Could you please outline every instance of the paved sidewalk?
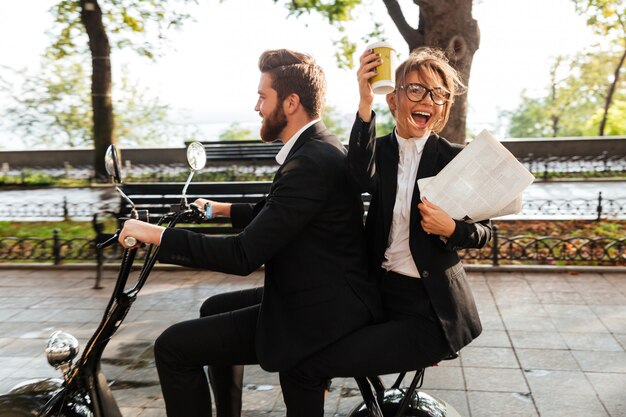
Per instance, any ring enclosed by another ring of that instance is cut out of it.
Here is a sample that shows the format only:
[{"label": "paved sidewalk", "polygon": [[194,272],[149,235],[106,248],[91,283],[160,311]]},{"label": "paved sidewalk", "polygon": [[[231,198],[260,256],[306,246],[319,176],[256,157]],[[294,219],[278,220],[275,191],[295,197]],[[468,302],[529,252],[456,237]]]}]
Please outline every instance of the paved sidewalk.
[{"label": "paved sidewalk", "polygon": [[[427,370],[423,390],[448,401],[464,416],[477,417],[558,417],[626,417],[626,273],[544,273],[470,273],[470,280],[479,308],[484,327],[484,333],[461,353],[460,358]],[[64,270],[51,267],[46,270],[0,270],[0,392],[5,392],[16,383],[31,377],[60,375],[47,364],[43,352],[48,335],[54,330],[62,329],[76,335],[83,347],[100,318],[113,286],[113,271],[106,271],[105,289],[93,290],[93,272],[86,270]],[[197,316],[200,303],[211,294],[259,285],[263,276],[258,272],[246,278],[180,269],[176,271],[155,270],[122,327],[105,352],[103,369],[115,388],[114,394],[126,417],[164,416],[163,403],[152,355],[153,340],[170,324]],[[284,406],[276,375],[267,373],[254,365],[246,368],[244,399],[244,416],[284,416]],[[360,399],[353,379],[336,379],[326,402],[327,416],[345,416]]]}]

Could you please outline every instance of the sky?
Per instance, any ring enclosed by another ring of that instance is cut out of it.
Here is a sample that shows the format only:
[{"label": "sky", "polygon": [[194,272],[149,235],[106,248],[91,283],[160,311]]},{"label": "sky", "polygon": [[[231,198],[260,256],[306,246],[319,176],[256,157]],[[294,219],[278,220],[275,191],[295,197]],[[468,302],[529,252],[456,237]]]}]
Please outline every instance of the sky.
[{"label": "sky", "polygon": [[[310,53],[325,70],[328,82],[327,102],[340,112],[349,127],[357,108],[358,98],[356,70],[339,70],[334,58],[333,40],[338,38],[337,32],[317,16],[288,17],[285,8],[268,0],[199,0],[199,4],[189,6],[195,21],[186,23],[181,31],[170,31],[168,50],[154,63],[129,52],[114,51],[112,55],[114,82],[123,67],[128,68],[131,77],[139,80],[142,87],[170,106],[172,119],[177,123],[195,125],[206,139],[214,139],[234,121],[256,132],[260,124],[260,117],[254,110],[259,79],[257,64],[258,56],[266,49],[287,48]],[[583,17],[577,15],[572,0],[479,0],[474,2],[473,16],[478,21],[481,33],[480,49],[475,53],[469,87],[468,129],[475,134],[484,128],[492,130],[496,136],[504,134],[498,123],[498,112],[513,109],[519,104],[521,92],[540,97],[546,90],[553,58],[560,54],[573,54],[591,46],[598,40],[587,26]],[[53,22],[48,11],[54,0],[3,2],[0,6],[0,66],[37,68],[44,49],[50,42],[45,33]],[[395,45],[402,59],[408,56],[408,48],[388,16],[381,0],[364,0],[367,12],[355,13],[355,22],[348,25],[348,34],[358,41],[372,26],[370,12],[383,24],[388,41]],[[417,23],[418,9],[410,0],[400,0],[408,21]],[[0,144],[5,148],[20,148],[20,142],[9,132],[0,132]],[[367,45],[359,41],[355,62]],[[376,101],[385,104],[381,95]]]}]

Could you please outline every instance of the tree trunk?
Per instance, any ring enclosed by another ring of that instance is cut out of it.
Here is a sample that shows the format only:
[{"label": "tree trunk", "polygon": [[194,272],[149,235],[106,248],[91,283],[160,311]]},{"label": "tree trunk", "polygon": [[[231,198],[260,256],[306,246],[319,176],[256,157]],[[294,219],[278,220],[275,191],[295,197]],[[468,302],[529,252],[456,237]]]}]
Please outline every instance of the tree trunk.
[{"label": "tree trunk", "polygon": [[[404,17],[397,0],[383,0],[390,16],[406,42],[410,50],[423,46],[439,47],[446,52],[451,64],[459,73],[464,83],[468,86],[473,56],[479,47],[480,39],[480,34],[477,22],[472,16],[472,0],[412,0],[419,8],[419,20],[417,29],[410,26]],[[462,95],[457,96],[453,105],[448,123],[442,133],[445,138],[456,143],[465,143],[466,134],[467,92]]]},{"label": "tree trunk", "polygon": [[614,73],[614,79],[610,86],[605,102],[604,113],[600,124],[599,131],[599,136],[604,136],[606,124],[608,118],[608,114],[612,101],[615,89],[619,81],[619,76],[623,65],[626,59],[626,47]]},{"label": "tree trunk", "polygon": [[89,45],[92,57],[92,84],[91,88],[92,94],[93,120],[94,164],[95,180],[103,180],[107,178],[104,162],[104,157],[107,147],[115,142],[113,132],[113,112],[111,92],[112,81],[110,59],[110,44],[102,20],[102,12],[97,0],[80,0],[81,10],[81,20],[89,37]]}]

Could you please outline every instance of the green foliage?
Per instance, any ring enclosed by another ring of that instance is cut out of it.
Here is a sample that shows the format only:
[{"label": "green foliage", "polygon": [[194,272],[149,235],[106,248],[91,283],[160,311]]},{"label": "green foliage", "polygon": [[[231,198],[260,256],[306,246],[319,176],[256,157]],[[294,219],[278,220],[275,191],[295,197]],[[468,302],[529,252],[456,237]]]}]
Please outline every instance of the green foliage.
[{"label": "green foliage", "polygon": [[[274,4],[283,3],[290,15],[298,18],[306,14],[317,13],[331,25],[337,29],[340,36],[333,43],[336,61],[340,68],[349,69],[354,68],[353,56],[357,50],[357,45],[346,33],[346,28],[345,24],[357,20],[353,13],[363,4],[363,0],[339,0],[335,1],[321,0],[293,0],[287,1],[273,0]],[[385,40],[382,36],[383,29],[382,24],[375,22],[371,12],[370,17],[373,22],[373,28],[363,39],[364,43],[369,43],[371,39],[380,40]],[[367,11],[366,7],[362,7],[363,11]]]},{"label": "green foliage", "polygon": [[[333,1],[311,0],[293,0],[285,2],[285,6],[293,16],[299,17],[305,13],[309,14],[313,11],[315,11],[322,15],[331,24],[335,24],[351,20],[351,14],[354,8],[362,3],[362,0],[339,0]],[[276,4],[280,0],[273,0]]]},{"label": "green foliage", "polygon": [[[590,52],[582,52],[571,58],[558,57],[552,69],[552,82],[544,96],[532,97],[522,92],[520,105],[515,110],[501,113],[501,117],[509,121],[509,137],[594,136],[598,134],[598,127],[601,121],[607,92],[613,70],[620,57],[615,52],[609,51],[595,50]],[[613,99],[615,105],[611,108],[605,134],[623,134],[623,127],[626,122],[626,112],[620,111],[624,104],[616,104],[626,101],[626,77],[621,77]]]},{"label": "green foliage", "polygon": [[60,236],[65,239],[82,238],[95,238],[93,228],[90,222],[68,221],[40,222],[16,222],[0,221],[0,236],[9,237],[28,238],[26,237],[52,238],[54,229],[58,229]]},{"label": "green foliage", "polygon": [[[190,3],[197,4],[197,0],[110,0],[104,1],[90,0],[98,3],[102,11],[102,20],[113,47],[117,49],[129,48],[142,56],[153,59],[155,55],[156,45],[162,44],[166,39],[165,34],[168,29],[173,28],[177,29],[192,16],[185,10],[185,6]],[[85,29],[81,22],[81,11],[80,2],[75,0],[61,0],[49,10],[54,18],[55,26],[48,32],[53,41],[47,52],[51,57],[58,58],[75,55],[87,54],[88,43]],[[150,39],[149,34],[153,35]]]},{"label": "green foliage", "polygon": [[[12,71],[13,83],[5,82],[0,85],[0,91],[7,97],[9,104],[1,111],[3,126],[21,135],[26,146],[42,145],[75,147],[91,145],[91,134],[93,123],[90,96],[89,77],[83,63],[69,57],[63,60],[44,59],[40,69],[36,72],[24,70]],[[168,122],[168,106],[161,103],[158,97],[148,95],[137,82],[132,81],[125,69],[118,88],[114,88],[115,134],[122,146],[149,145],[157,145],[165,143],[173,138],[179,138],[182,144],[185,127],[176,127]]]},{"label": "green foliage", "polygon": [[354,67],[353,55],[354,55],[357,49],[357,44],[349,40],[349,36],[344,35],[340,39],[333,41],[333,45],[335,50],[334,56],[336,61],[339,68],[346,69],[353,69]]},{"label": "green foliage", "polygon": [[337,112],[336,108],[331,105],[326,105],[323,112],[322,119],[325,125],[329,130],[333,134],[340,138],[346,138],[346,131],[341,120],[341,116]]},{"label": "green foliage", "polygon": [[234,121],[229,127],[229,128],[221,132],[219,136],[219,140],[248,140],[259,139],[258,135],[254,134],[251,130],[241,127],[240,123]]},{"label": "green foliage", "polygon": [[376,114],[376,134],[378,137],[386,135],[392,132],[395,127],[395,120],[392,115],[387,105],[381,106],[377,106],[373,107]]},{"label": "green foliage", "polygon": [[626,3],[622,0],[572,0],[574,3],[579,14],[587,18],[587,23],[597,34],[605,36],[614,36],[626,40]]},{"label": "green foliage", "polygon": [[0,91],[7,97],[9,104],[3,108],[3,125],[26,138],[33,138],[32,142],[27,140],[26,145],[44,144],[49,145],[61,142],[71,147],[86,145],[91,137],[91,112],[89,87],[86,81],[89,77],[80,62],[74,60],[58,61],[45,59],[39,72],[34,73],[26,70],[12,71],[11,77],[14,82],[4,82],[0,87]]},{"label": "green foliage", "polygon": [[39,172],[34,172],[29,169],[24,169],[22,180],[24,185],[41,185],[45,186],[53,184],[53,178],[50,174]]},{"label": "green foliage", "polygon": [[[622,98],[621,100],[614,100],[610,109],[609,108],[607,123],[604,134],[610,136],[623,136],[626,132],[626,99]],[[599,125],[603,115],[602,109],[597,109],[587,121],[583,127],[583,136],[593,136],[597,135]],[[623,93],[620,97],[624,97]]]}]

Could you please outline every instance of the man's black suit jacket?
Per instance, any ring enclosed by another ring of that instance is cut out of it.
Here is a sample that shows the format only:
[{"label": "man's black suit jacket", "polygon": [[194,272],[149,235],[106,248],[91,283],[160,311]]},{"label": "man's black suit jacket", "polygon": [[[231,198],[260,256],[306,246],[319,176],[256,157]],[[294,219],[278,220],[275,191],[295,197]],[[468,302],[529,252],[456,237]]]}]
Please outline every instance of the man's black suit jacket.
[{"label": "man's black suit jacket", "polygon": [[347,168],[345,149],[339,140],[328,132],[322,122],[317,122],[302,133],[276,174],[267,197],[256,205],[238,204],[231,206],[231,217],[234,227],[246,227],[239,235],[226,237],[207,236],[177,229],[167,229],[163,236],[159,256],[160,261],[246,276],[265,263],[265,282],[256,335],[256,350],[260,366],[269,371],[278,371],[290,368],[301,360],[357,329],[379,318],[381,314],[376,285],[368,278],[363,220],[363,208],[360,194]]},{"label": "man's black suit jacket", "polygon": [[[418,207],[420,196],[417,179],[433,176],[443,169],[462,149],[461,145],[453,144],[433,133],[427,140],[421,157],[411,203],[409,243],[410,250],[431,302],[438,317],[450,347],[450,353],[455,353],[479,335],[482,330],[475,303],[470,289],[457,250],[463,248],[484,246],[491,238],[491,228],[489,221],[472,224],[455,219],[456,229],[446,243],[438,236],[427,234],[421,226],[421,217]],[[365,124],[358,116],[351,133],[348,159],[356,179],[363,191],[369,192],[372,196],[366,221],[366,231],[368,242],[369,268],[374,271],[380,270],[388,242],[396,196],[399,153],[398,144],[394,133],[380,138],[375,138],[375,119]]]}]

